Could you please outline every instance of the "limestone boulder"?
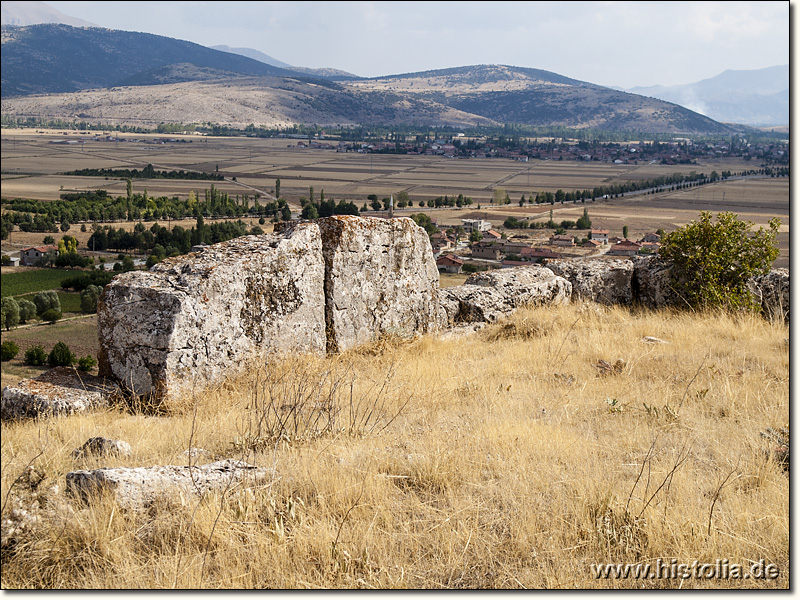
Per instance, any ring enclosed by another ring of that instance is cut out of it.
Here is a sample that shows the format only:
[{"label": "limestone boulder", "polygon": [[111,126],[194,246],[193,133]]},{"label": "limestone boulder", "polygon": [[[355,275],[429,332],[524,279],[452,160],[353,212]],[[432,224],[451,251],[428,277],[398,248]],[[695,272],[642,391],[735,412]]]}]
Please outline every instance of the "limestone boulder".
[{"label": "limestone boulder", "polygon": [[588,300],[608,305],[617,304],[630,305],[633,298],[632,286],[633,264],[630,260],[615,259],[611,260],[578,259],[576,260],[548,260],[545,265],[557,275],[566,278],[572,285],[572,300]]},{"label": "limestone boulder", "polygon": [[789,320],[790,294],[789,269],[772,269],[767,274],[754,277],[750,282],[749,287],[756,301],[761,307],[762,312],[767,318],[781,320],[788,324]]},{"label": "limestone boulder", "polygon": [[530,305],[564,304],[569,302],[572,294],[572,284],[564,278],[556,275],[550,269],[539,266],[526,266],[476,273],[469,276],[463,285],[440,289],[441,303],[449,324],[480,322],[492,322],[511,313],[520,306]]},{"label": "limestone boulder", "polygon": [[386,333],[412,334],[433,332],[443,325],[439,308],[439,276],[427,233],[409,218],[384,219],[347,216],[334,216],[313,221],[320,228],[325,266],[325,293],[328,351],[333,352],[343,351],[375,339]]},{"label": "limestone boulder", "polygon": [[231,459],[202,465],[186,466],[121,467],[73,471],[66,474],[66,491],[75,497],[90,502],[97,494],[110,493],[121,507],[134,510],[146,508],[155,501],[167,499],[183,501],[198,497],[210,492],[223,492],[242,485],[264,483],[271,475],[271,471]]},{"label": "limestone boulder", "polygon": [[244,366],[244,361],[260,351],[325,352],[325,328],[324,265],[319,227],[302,223],[283,234],[248,236],[209,246],[196,253],[165,260],[146,272],[134,271],[116,276],[104,290],[98,303],[99,370],[102,375],[117,380],[128,393],[160,397],[201,390]]},{"label": "limestone boulder", "polygon": [[634,300],[649,308],[663,308],[663,307],[683,304],[681,298],[674,290],[671,283],[672,264],[657,256],[649,256],[645,257],[632,257],[633,271],[631,284]]},{"label": "limestone boulder", "polygon": [[0,419],[9,420],[45,416],[57,416],[79,413],[107,406],[113,397],[120,393],[119,387],[113,382],[105,378],[79,372],[69,367],[56,367],[35,378],[21,381],[14,385],[6,386],[2,391],[0,402]]}]

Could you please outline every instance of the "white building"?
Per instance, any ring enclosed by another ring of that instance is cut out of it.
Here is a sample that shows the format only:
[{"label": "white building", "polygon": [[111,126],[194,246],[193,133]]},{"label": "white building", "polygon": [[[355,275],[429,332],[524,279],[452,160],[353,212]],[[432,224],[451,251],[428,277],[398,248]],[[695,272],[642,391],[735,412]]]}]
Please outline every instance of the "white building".
[{"label": "white building", "polygon": [[475,230],[482,232],[489,231],[492,227],[490,222],[479,219],[462,219],[462,225],[464,229],[468,234]]}]

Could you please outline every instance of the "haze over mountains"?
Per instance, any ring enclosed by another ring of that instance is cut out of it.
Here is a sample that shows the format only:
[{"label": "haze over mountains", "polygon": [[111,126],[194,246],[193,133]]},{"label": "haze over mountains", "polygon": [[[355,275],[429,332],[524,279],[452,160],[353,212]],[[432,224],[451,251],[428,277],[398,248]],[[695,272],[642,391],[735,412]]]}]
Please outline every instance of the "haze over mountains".
[{"label": "haze over mountains", "polygon": [[[737,129],[723,122],[763,126],[788,125],[788,65],[755,71],[729,71],[711,79],[683,86],[638,88],[624,92],[542,70],[504,65],[480,65],[366,79],[334,68],[314,69],[292,66],[256,50],[223,46],[210,47],[156,35],[54,23],[70,19],[40,2],[3,2],[2,57],[2,111],[4,116],[97,120],[110,123],[214,123],[233,126],[283,127],[298,124],[339,125],[447,125],[462,127],[510,123],[660,133],[724,133]],[[24,25],[42,19],[51,24]],[[31,7],[27,14],[20,5]]]}]

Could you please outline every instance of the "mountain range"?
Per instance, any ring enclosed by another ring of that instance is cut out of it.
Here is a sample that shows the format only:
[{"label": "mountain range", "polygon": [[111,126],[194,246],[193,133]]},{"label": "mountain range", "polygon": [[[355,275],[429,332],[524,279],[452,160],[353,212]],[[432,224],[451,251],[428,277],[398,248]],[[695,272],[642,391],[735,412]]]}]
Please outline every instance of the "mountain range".
[{"label": "mountain range", "polygon": [[638,87],[626,90],[628,92],[657,98],[678,104],[722,122],[747,124],[753,126],[780,126],[789,124],[789,94],[790,69],[788,64],[756,70],[728,70],[715,77],[686,85],[668,86]]},{"label": "mountain range", "polygon": [[[760,72],[729,72],[700,84],[667,88],[612,89],[543,70],[503,65],[482,65],[364,79],[337,69],[308,69],[292,66],[252,49],[223,46],[208,47],[164,36],[50,22],[46,24],[2,26],[1,78],[2,116],[92,120],[112,124],[209,123],[232,126],[288,127],[294,124],[388,126],[410,125],[467,127],[516,124],[653,133],[720,134],[742,129],[719,121],[734,122],[738,119],[714,118],[726,105],[732,115],[737,91],[747,75],[747,88],[761,90],[747,99],[754,108],[762,101],[759,125],[788,124],[788,68],[777,67],[756,86],[752,83]],[[711,97],[696,111],[681,105],[680,94]],[[3,23],[14,18],[7,5],[44,3],[3,2]],[[780,123],[780,98],[786,98],[786,121]],[[781,69],[785,69],[787,86],[780,90]],[[741,109],[739,115],[756,115],[755,108]],[[59,18],[50,12],[51,22]]]}]

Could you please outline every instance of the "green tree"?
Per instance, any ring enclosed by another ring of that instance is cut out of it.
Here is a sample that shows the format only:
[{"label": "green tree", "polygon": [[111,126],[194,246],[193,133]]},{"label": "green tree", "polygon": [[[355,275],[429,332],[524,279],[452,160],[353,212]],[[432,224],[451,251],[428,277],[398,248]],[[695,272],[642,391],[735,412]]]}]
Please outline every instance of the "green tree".
[{"label": "green tree", "polygon": [[319,215],[316,205],[312,203],[307,203],[303,208],[301,214],[301,219],[318,219]]},{"label": "green tree", "polygon": [[280,178],[276,178],[275,183],[275,194],[276,198],[280,198],[280,193],[281,183]]},{"label": "green tree", "polygon": [[577,228],[585,230],[586,229],[591,229],[592,222],[588,215],[588,209],[584,208],[583,214],[578,220],[576,224]]},{"label": "green tree", "polygon": [[478,230],[477,229],[473,229],[470,234],[469,238],[470,242],[476,242],[480,241],[483,237],[482,233]]},{"label": "green tree", "polygon": [[101,292],[101,288],[95,285],[88,285],[85,289],[80,292],[80,298],[81,310],[86,313],[95,313],[97,310],[97,303]]},{"label": "green tree", "polygon": [[623,226],[623,231],[622,229],[623,237],[624,239],[628,239],[628,235],[629,229],[627,225]]},{"label": "green tree", "polygon": [[663,259],[672,262],[672,286],[689,305],[696,308],[720,307],[734,309],[751,309],[756,307],[747,282],[754,276],[767,273],[779,253],[776,240],[781,221],[776,218],[770,220],[768,231],[763,228],[753,231],[753,223],[739,220],[736,214],[729,212],[718,213],[715,223],[710,212],[705,211],[700,214],[700,218],[668,234],[663,238],[659,254]]},{"label": "green tree", "polygon": [[4,297],[0,303],[0,313],[2,316],[2,326],[7,330],[9,330],[20,322],[20,315],[19,306],[15,299],[9,296],[8,297]]},{"label": "green tree", "polygon": [[61,306],[59,298],[55,290],[49,290],[36,293],[34,296],[33,301],[36,307],[37,314],[42,315],[46,310],[53,309],[60,313],[61,311]]},{"label": "green tree", "polygon": [[35,318],[37,314],[37,310],[36,305],[31,301],[26,299],[22,299],[18,301],[19,309],[20,323],[25,323],[29,320]]}]

